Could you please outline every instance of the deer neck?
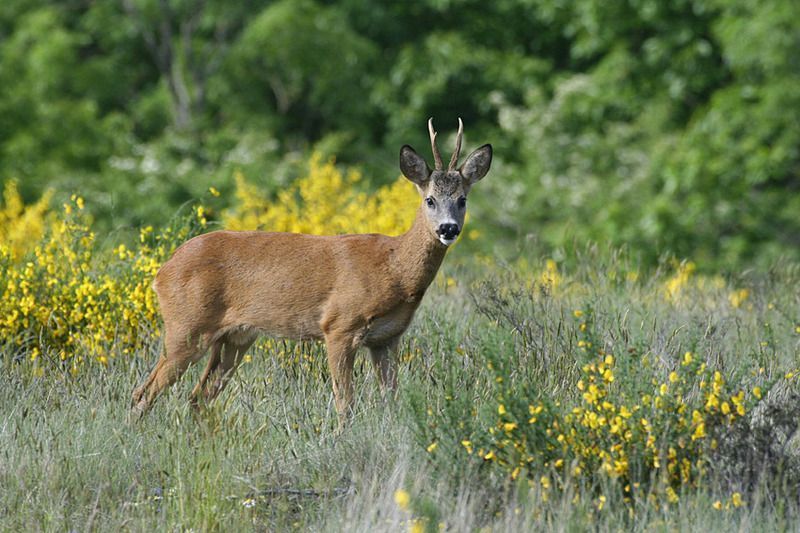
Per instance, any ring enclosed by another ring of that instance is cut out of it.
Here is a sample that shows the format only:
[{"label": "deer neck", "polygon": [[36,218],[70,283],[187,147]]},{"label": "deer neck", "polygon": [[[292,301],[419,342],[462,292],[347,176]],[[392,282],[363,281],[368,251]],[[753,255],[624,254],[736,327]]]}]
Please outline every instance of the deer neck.
[{"label": "deer neck", "polygon": [[424,214],[420,206],[412,227],[405,233],[397,237],[398,246],[393,250],[391,264],[397,281],[408,299],[414,300],[421,299],[430,284],[438,271],[448,248],[443,245],[435,238],[427,227]]}]

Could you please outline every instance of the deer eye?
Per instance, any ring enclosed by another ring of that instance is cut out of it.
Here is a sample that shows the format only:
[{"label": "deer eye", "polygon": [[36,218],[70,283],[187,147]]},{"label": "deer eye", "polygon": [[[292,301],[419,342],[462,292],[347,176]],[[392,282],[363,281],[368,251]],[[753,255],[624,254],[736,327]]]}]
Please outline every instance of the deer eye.
[{"label": "deer eye", "polygon": [[430,208],[434,208],[435,206],[435,202],[432,197],[428,197],[425,199],[426,205]]},{"label": "deer eye", "polygon": [[466,197],[461,196],[457,201],[457,205],[459,209],[464,209],[466,206]]}]

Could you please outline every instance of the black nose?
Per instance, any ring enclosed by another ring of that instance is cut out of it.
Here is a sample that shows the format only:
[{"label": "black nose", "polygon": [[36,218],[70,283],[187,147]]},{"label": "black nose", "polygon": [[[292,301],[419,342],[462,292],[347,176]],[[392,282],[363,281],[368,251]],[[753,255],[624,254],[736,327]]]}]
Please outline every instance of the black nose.
[{"label": "black nose", "polygon": [[453,239],[458,236],[459,232],[460,232],[458,224],[450,223],[445,223],[440,225],[437,232],[439,236],[449,240],[449,239]]}]

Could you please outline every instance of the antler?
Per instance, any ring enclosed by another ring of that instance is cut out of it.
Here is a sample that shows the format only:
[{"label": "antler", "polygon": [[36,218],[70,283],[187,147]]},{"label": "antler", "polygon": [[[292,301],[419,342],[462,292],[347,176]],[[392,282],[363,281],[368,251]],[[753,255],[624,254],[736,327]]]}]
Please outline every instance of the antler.
[{"label": "antler", "polygon": [[452,155],[448,168],[448,172],[454,170],[458,160],[460,153],[463,135],[463,123],[460,117],[458,119],[459,126],[457,134],[455,151]]},{"label": "antler", "polygon": [[434,130],[433,126],[432,117],[428,120],[428,127],[432,150],[435,162],[435,170],[443,170],[443,165],[441,155],[436,145],[435,139],[437,134]]}]

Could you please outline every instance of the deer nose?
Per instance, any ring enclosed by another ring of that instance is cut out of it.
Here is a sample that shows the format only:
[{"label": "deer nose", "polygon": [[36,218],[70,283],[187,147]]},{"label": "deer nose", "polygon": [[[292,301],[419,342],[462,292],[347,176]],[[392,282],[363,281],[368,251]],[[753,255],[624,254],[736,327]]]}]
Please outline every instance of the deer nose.
[{"label": "deer nose", "polygon": [[444,223],[439,226],[437,233],[442,238],[449,240],[455,239],[459,235],[460,231],[458,224],[452,223]]}]

